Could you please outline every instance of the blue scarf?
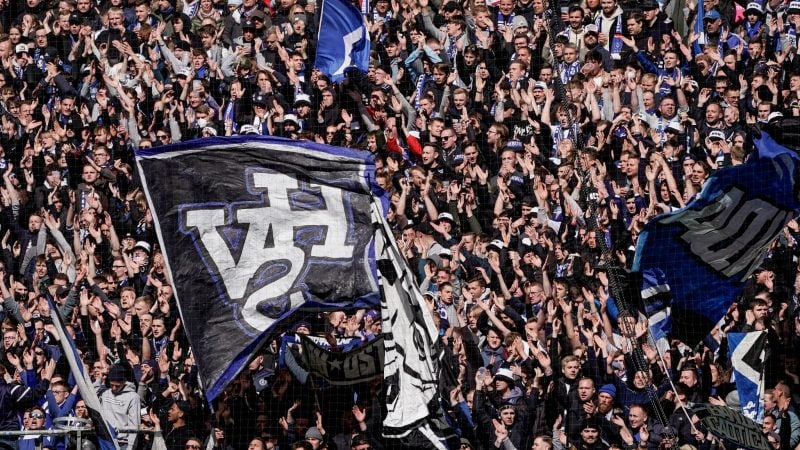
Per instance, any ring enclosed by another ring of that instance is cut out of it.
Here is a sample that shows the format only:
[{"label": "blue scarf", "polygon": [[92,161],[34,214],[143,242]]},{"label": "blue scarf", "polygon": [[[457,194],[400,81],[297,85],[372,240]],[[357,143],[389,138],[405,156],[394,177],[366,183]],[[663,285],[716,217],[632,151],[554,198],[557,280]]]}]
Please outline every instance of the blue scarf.
[{"label": "blue scarf", "polygon": [[[618,16],[615,20],[616,20],[616,27],[611,42],[610,51],[612,59],[617,60],[621,59],[620,54],[623,48],[623,42],[621,38],[623,36],[622,27],[622,16]],[[601,24],[603,16],[600,13],[595,20],[595,24],[600,32],[602,32]]]},{"label": "blue scarf", "polygon": [[762,21],[758,20],[755,24],[751,24],[749,21],[745,21],[745,27],[748,37],[752,39],[753,38],[758,34],[762,26]]},{"label": "blue scarf", "polygon": [[563,84],[566,85],[578,72],[581,66],[580,60],[577,60],[571,64],[567,65],[563,61],[561,71],[561,79]]},{"label": "blue scarf", "polygon": [[[679,68],[676,67],[669,71],[663,69],[661,70],[663,78],[670,78],[677,81],[680,78],[681,72]],[[669,96],[672,92],[672,87],[666,83],[662,82],[659,92],[662,96]]]},{"label": "blue scarf", "polygon": [[505,15],[498,11],[497,16],[497,23],[498,27],[502,24],[505,26],[511,26],[513,21],[515,17],[515,13],[512,12],[509,16],[505,16]]}]

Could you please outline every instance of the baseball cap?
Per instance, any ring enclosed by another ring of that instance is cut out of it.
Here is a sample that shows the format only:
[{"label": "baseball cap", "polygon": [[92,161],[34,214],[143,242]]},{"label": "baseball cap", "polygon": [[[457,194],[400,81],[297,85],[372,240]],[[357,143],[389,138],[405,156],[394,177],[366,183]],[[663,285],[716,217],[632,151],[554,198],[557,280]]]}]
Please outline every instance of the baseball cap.
[{"label": "baseball cap", "polygon": [[755,12],[759,14],[763,14],[764,10],[762,5],[756,2],[750,2],[749,4],[748,2],[746,9],[746,13]]},{"label": "baseball cap", "polygon": [[584,33],[586,34],[591,33],[595,34],[599,34],[599,31],[597,26],[593,24],[589,24],[584,27]]},{"label": "baseball cap", "polygon": [[139,241],[134,245],[133,249],[141,248],[142,249],[149,253],[151,252],[151,248],[150,244],[144,241]]},{"label": "baseball cap", "polygon": [[713,141],[716,140],[725,140],[725,133],[719,130],[714,130],[709,133],[709,139]]},{"label": "baseball cap", "polygon": [[304,104],[310,106],[312,105],[309,95],[305,94],[299,94],[295,96],[294,105],[295,106],[301,105]]},{"label": "baseball cap", "polygon": [[266,106],[267,104],[267,98],[265,95],[261,94],[257,94],[253,96],[253,104],[256,105],[261,105]]},{"label": "baseball cap", "polygon": [[239,131],[241,135],[258,135],[260,134],[256,128],[256,127],[250,124],[246,124],[241,127]]},{"label": "baseball cap", "polygon": [[21,44],[17,44],[15,48],[15,53],[18,54],[25,53],[29,53],[29,49],[28,49],[27,45],[20,43]]},{"label": "baseball cap", "polygon": [[300,125],[297,117],[293,114],[287,114],[285,115],[284,116],[284,124],[287,122],[291,122],[298,126]]},{"label": "baseball cap", "polygon": [[721,17],[718,11],[714,10],[710,10],[712,11],[707,12],[702,20],[707,21],[711,21],[720,19]]},{"label": "baseball cap", "polygon": [[452,215],[452,214],[445,212],[440,212],[435,222],[439,222],[443,220],[451,222],[454,225],[455,221]]},{"label": "baseball cap", "polygon": [[487,245],[487,248],[492,247],[496,248],[498,251],[502,251],[505,247],[505,244],[501,241],[497,239],[496,239],[492,241]]},{"label": "baseball cap", "polygon": [[644,11],[648,11],[654,9],[659,9],[659,5],[657,1],[653,0],[643,0],[640,5],[641,9]]}]

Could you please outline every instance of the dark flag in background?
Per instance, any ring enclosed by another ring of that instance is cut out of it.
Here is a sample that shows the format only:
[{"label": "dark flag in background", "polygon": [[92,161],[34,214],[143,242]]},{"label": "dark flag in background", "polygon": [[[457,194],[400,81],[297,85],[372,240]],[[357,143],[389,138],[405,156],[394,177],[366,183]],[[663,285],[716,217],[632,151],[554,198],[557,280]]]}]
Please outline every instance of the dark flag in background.
[{"label": "dark flag in background", "polygon": [[724,315],[743,288],[746,281],[761,263],[769,246],[790,220],[797,215],[800,204],[798,200],[798,155],[775,142],[764,132],[755,142],[757,149],[744,164],[722,170],[710,177],[701,193],[684,208],[673,213],[660,216],[649,222],[639,237],[634,265],[636,272],[664,274],[659,284],[668,285],[672,295],[671,307],[672,337],[692,346],[700,341]]},{"label": "dark flag in background", "polygon": [[137,152],[137,160],[167,266],[172,275],[179,308],[196,357],[207,398],[214,399],[268,337],[287,328],[302,311],[331,309],[377,307],[379,296],[374,263],[373,232],[371,207],[374,184],[374,163],[368,153],[276,138],[238,136],[194,141]]}]

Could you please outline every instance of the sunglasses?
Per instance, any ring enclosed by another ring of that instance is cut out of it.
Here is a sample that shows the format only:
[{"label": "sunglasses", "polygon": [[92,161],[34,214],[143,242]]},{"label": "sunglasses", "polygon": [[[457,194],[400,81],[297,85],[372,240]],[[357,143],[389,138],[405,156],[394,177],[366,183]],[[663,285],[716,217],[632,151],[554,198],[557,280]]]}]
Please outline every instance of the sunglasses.
[{"label": "sunglasses", "polygon": [[30,418],[35,419],[44,419],[45,417],[46,416],[42,413],[31,413],[30,416]]}]

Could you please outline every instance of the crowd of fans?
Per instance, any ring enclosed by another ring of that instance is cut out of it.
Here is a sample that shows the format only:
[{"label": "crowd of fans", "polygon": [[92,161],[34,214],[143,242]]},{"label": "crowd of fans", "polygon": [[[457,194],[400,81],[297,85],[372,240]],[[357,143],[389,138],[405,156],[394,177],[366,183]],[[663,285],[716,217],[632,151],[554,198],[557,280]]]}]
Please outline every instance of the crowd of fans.
[{"label": "crowd of fans", "polygon": [[[51,298],[68,325],[123,449],[165,450],[381,449],[382,383],[334,387],[308,373],[300,350],[276,338],[211,406],[203,402],[195,362],[184,333],[133,158],[134,150],[208,136],[266,134],[364,149],[376,155],[378,182],[391,198],[389,219],[403,253],[417,273],[445,349],[440,403],[464,450],[716,448],[719,444],[692,414],[688,407],[706,402],[740,407],[726,350],[728,332],[767,330],[769,342],[766,358],[763,430],[774,450],[794,450],[800,443],[800,425],[793,399],[800,383],[797,356],[800,340],[797,222],[791,221],[722,323],[705,339],[700,329],[695,342],[673,342],[659,355],[633,299],[615,298],[609,287],[613,266],[630,268],[638,235],[651,217],[686,206],[715,171],[744,162],[753,149],[748,130],[781,116],[800,116],[800,58],[796,55],[800,2],[738,3],[728,0],[696,2],[591,0],[550,4],[545,0],[454,1],[374,0],[365,17],[373,48],[368,72],[349,69],[337,84],[313,67],[320,6],[315,0],[155,0],[1,0],[0,5],[0,113],[2,350],[0,357],[0,431],[32,430],[26,437],[0,436],[0,447],[64,449],[78,445],[74,437],[35,435],[65,417],[90,418],[60,349],[47,300]],[[311,317],[288,332],[367,340],[381,332],[377,311],[338,311]]]}]

